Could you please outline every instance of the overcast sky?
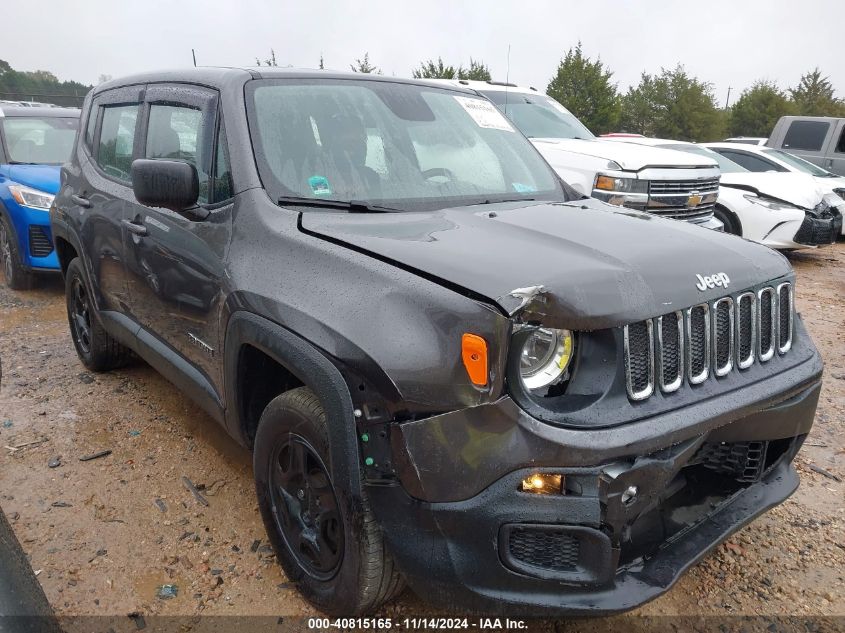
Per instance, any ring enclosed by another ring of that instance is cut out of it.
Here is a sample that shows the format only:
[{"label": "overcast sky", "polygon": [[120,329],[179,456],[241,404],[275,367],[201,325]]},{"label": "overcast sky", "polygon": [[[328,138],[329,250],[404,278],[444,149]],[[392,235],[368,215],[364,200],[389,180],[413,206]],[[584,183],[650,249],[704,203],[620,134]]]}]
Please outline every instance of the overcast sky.
[{"label": "overcast sky", "polygon": [[733,87],[731,101],[758,78],[774,79],[783,88],[796,84],[802,73],[818,65],[831,79],[839,96],[845,98],[845,2],[839,0],[717,0],[691,1],[623,0],[495,2],[491,0],[350,0],[295,2],[280,0],[30,0],[26,2],[3,2],[0,56],[18,70],[49,69],[60,78],[95,83],[101,74],[119,76],[140,71],[191,65],[191,48],[195,48],[198,65],[253,66],[256,55],[264,59],[273,47],[279,65],[316,67],[322,53],[327,68],[344,69],[367,50],[372,61],[388,75],[408,76],[421,60],[442,56],[447,63],[468,64],[470,57],[487,62],[495,79],[505,80],[510,45],[510,81],[545,89],[565,51],[580,39],[586,54],[606,61],[622,91],[638,81],[641,71],[655,72],[682,62],[690,73],[711,82],[722,106],[729,86]]}]

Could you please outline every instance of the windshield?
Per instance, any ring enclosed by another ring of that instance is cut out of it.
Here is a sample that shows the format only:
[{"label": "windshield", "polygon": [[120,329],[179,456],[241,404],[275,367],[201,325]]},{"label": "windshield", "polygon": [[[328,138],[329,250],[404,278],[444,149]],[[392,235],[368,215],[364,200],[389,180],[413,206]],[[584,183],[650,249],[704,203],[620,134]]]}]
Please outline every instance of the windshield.
[{"label": "windshield", "polygon": [[767,149],[762,151],[800,171],[814,176],[823,177],[835,177],[837,176],[805,160],[788,153],[780,150]]},{"label": "windshield", "polygon": [[7,117],[0,120],[10,163],[47,164],[61,164],[69,160],[73,146],[78,126],[78,117],[30,117]]},{"label": "windshield", "polygon": [[721,172],[726,173],[736,173],[750,171],[720,154],[707,148],[689,144],[673,143],[675,144],[665,144],[657,146],[658,147],[691,153],[707,157],[717,162]]},{"label": "windshield", "polygon": [[567,199],[558,178],[537,152],[488,101],[471,95],[434,87],[368,80],[320,79],[266,80],[251,81],[246,90],[251,133],[262,181],[273,199],[290,197],[362,202],[406,210],[432,209],[506,200],[537,199]]},{"label": "windshield", "polygon": [[530,138],[559,138],[591,139],[595,136],[573,115],[554,99],[542,94],[529,94],[521,92],[491,91],[481,91],[481,93],[496,104],[525,135]]}]

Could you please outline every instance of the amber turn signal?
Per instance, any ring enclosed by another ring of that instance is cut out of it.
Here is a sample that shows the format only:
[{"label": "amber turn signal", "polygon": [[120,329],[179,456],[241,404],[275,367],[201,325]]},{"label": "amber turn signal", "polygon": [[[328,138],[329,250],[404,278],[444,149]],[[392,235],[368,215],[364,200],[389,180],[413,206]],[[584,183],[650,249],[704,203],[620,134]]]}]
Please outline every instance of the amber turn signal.
[{"label": "amber turn signal", "polygon": [[488,357],[486,340],[476,334],[464,333],[462,337],[462,360],[468,375],[473,384],[477,386],[486,386],[488,382]]}]

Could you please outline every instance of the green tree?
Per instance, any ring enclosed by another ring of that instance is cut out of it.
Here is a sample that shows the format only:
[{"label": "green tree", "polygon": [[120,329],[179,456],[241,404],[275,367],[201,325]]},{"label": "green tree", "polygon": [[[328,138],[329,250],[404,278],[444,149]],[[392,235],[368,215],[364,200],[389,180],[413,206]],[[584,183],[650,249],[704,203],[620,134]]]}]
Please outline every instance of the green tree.
[{"label": "green tree", "polygon": [[827,76],[823,76],[817,66],[814,70],[803,75],[797,87],[789,89],[797,114],[804,116],[840,116],[845,115],[845,102],[836,98],[833,87]]},{"label": "green tree", "polygon": [[621,119],[626,130],[650,136],[689,141],[707,141],[719,139],[725,132],[725,115],[716,105],[712,85],[689,75],[679,64],[674,70],[661,69],[660,75],[643,74],[637,87],[631,87],[622,100],[623,111]]},{"label": "green tree", "polygon": [[80,105],[91,86],[73,81],[61,81],[51,72],[42,70],[30,71],[19,71],[12,68],[8,62],[0,60],[0,99],[36,101],[42,101],[61,105],[76,106]]},{"label": "green tree", "polygon": [[421,63],[419,68],[415,69],[412,74],[414,78],[424,78],[429,79],[433,78],[442,79],[456,79],[458,76],[459,68],[449,65],[444,64],[442,58],[438,57],[437,62],[430,59]]},{"label": "green tree", "polygon": [[620,111],[620,103],[616,84],[611,82],[612,72],[606,69],[600,58],[594,61],[584,56],[580,41],[574,49],[570,48],[566,55],[560,62],[556,73],[547,87],[546,93],[564,105],[589,128],[596,133],[615,131],[619,123]]},{"label": "green tree", "polygon": [[420,78],[455,79],[485,81],[491,80],[491,74],[487,65],[482,62],[470,58],[470,63],[469,67],[447,65],[440,56],[436,62],[431,59],[421,63],[419,67],[413,70],[413,77]]},{"label": "green tree", "polygon": [[459,67],[458,72],[458,78],[465,80],[490,81],[492,78],[488,66],[482,62],[470,58],[470,64],[468,68]]},{"label": "green tree", "polygon": [[766,137],[770,134],[780,117],[794,113],[795,109],[785,92],[779,89],[774,81],[760,80],[744,91],[730,109],[730,133],[734,135]]},{"label": "green tree", "polygon": [[368,53],[365,52],[363,59],[356,59],[355,64],[351,64],[350,67],[354,72],[377,74],[382,74],[380,69],[374,65],[371,64]]}]

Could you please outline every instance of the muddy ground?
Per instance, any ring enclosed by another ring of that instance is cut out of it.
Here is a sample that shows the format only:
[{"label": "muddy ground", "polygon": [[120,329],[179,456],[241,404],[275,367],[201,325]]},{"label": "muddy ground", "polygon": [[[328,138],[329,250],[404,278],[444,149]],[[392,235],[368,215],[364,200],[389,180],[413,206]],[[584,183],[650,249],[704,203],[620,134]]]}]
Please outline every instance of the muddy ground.
[{"label": "muddy ground", "polygon": [[[68,335],[61,280],[52,277],[33,292],[13,292],[0,285],[0,356],[3,362],[3,384],[0,393],[0,505],[9,517],[53,608],[61,615],[131,614],[302,615],[316,613],[298,595],[278,567],[266,540],[254,499],[250,455],[235,445],[212,420],[143,362],[110,374],[89,374],[78,361]],[[835,246],[790,256],[798,274],[797,305],[826,362],[826,375],[814,429],[797,460],[802,482],[799,491],[783,505],[750,525],[690,572],[668,594],[639,610],[633,615],[845,615],[845,433],[845,242]],[[384,616],[433,612],[423,601],[407,592],[382,612]],[[601,630],[606,620],[537,624],[546,629]],[[200,487],[209,505],[201,505],[183,483],[184,476]],[[166,584],[178,586],[178,595],[168,600],[157,597],[158,587]],[[112,454],[84,463],[78,458],[105,450]],[[632,631],[644,628],[629,614],[623,621]]]}]

